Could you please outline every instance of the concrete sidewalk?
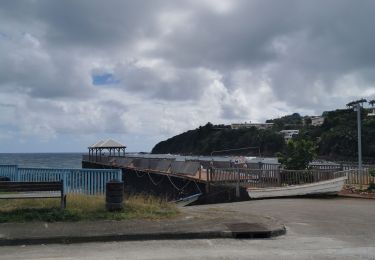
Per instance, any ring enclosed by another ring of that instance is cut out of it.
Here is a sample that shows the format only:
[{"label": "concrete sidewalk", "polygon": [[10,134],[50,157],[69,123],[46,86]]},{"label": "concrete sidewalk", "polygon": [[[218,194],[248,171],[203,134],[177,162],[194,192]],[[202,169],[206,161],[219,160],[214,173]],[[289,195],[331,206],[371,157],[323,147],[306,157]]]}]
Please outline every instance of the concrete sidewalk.
[{"label": "concrete sidewalk", "polygon": [[238,212],[218,208],[213,205],[212,207],[187,207],[182,209],[182,213],[177,218],[160,220],[134,220],[112,221],[68,222],[42,223],[43,222],[20,223],[6,223],[0,224],[0,245],[23,245],[38,244],[61,243],[78,243],[100,241],[148,240],[163,239],[183,239],[206,238],[267,238],[280,235],[285,234],[286,230],[284,226],[272,218],[246,214],[238,214]]}]

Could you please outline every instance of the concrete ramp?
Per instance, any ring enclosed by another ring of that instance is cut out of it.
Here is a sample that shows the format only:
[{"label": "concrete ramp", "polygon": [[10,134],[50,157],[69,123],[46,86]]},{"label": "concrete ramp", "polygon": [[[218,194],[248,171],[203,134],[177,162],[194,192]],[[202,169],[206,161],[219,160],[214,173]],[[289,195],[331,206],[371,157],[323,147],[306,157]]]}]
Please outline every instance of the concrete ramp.
[{"label": "concrete ramp", "polygon": [[174,161],[175,160],[159,159],[152,159],[151,161],[150,159],[149,169],[152,170],[157,171],[166,172],[170,169],[171,165]]},{"label": "concrete ramp", "polygon": [[133,159],[131,158],[117,158],[116,160],[116,164],[119,165],[124,166],[122,167],[127,167],[132,163]]},{"label": "concrete ramp", "polygon": [[207,169],[211,167],[218,168],[230,168],[231,166],[230,162],[228,161],[200,161],[201,164],[203,168]]},{"label": "concrete ramp", "polygon": [[173,174],[177,174],[194,175],[198,172],[201,166],[200,162],[194,162],[176,161],[171,164],[171,171]]},{"label": "concrete ramp", "polygon": [[140,170],[145,170],[150,169],[150,159],[146,158],[134,158],[132,163],[134,167]]},{"label": "concrete ramp", "polygon": [[228,161],[214,161],[213,166],[215,168],[231,168],[231,163]]}]

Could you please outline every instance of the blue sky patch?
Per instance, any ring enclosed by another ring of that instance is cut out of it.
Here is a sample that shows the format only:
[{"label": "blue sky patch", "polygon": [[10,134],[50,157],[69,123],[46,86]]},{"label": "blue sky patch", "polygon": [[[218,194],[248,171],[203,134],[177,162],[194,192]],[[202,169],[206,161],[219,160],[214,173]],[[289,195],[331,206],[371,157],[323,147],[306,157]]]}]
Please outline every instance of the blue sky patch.
[{"label": "blue sky patch", "polygon": [[113,74],[109,73],[103,73],[105,74],[93,75],[92,76],[92,84],[95,85],[108,85],[117,84],[121,81],[117,79],[116,79]]}]

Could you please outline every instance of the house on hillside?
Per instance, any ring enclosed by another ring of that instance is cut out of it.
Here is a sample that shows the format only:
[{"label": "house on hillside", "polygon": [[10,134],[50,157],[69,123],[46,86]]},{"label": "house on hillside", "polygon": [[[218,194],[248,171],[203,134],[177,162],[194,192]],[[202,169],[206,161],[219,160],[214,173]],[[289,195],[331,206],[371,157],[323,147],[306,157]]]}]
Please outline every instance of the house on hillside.
[{"label": "house on hillside", "polygon": [[314,126],[321,126],[324,122],[324,117],[320,116],[314,116],[310,117],[311,119],[311,125]]},{"label": "house on hillside", "polygon": [[284,136],[285,143],[286,142],[287,142],[293,138],[295,136],[299,134],[299,130],[283,130],[279,132]]},{"label": "house on hillside", "polygon": [[273,123],[254,123],[248,122],[250,123],[244,122],[246,123],[235,123],[231,124],[231,129],[237,129],[248,128],[255,127],[255,128],[264,130],[272,127],[273,125]]}]

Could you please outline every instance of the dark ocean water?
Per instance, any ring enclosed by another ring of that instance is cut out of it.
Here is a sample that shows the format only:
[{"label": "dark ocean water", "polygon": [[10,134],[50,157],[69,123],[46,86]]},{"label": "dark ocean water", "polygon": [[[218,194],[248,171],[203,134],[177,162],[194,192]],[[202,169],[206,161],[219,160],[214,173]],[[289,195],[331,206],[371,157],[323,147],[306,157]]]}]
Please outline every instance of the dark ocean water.
[{"label": "dark ocean water", "polygon": [[82,153],[24,153],[26,154],[18,153],[11,154],[5,153],[0,153],[0,164],[15,164],[21,167],[51,168],[82,168],[81,164],[82,158]]}]

